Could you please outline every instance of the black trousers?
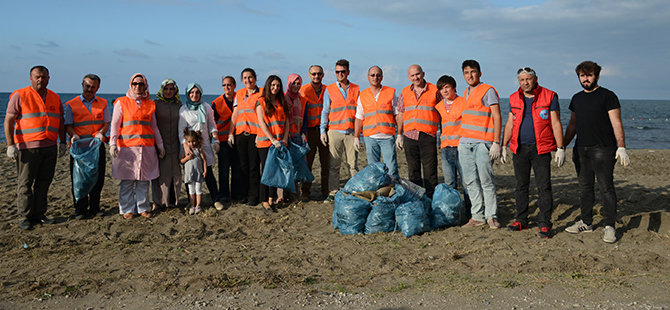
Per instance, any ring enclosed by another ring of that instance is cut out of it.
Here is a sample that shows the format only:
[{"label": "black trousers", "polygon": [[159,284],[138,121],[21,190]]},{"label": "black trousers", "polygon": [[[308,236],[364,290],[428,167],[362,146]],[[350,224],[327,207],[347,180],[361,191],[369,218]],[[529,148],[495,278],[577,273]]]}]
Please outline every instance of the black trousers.
[{"label": "black trousers", "polygon": [[603,220],[604,226],[610,226],[614,227],[617,215],[617,200],[613,180],[613,173],[616,162],[615,157],[617,146],[590,146],[588,147],[578,147],[574,149],[578,152],[577,158],[579,166],[578,177],[580,192],[581,218],[585,224],[591,225],[593,221],[593,208],[595,201],[594,185],[596,177],[602,194],[603,204]]},{"label": "black trousers", "polygon": [[[260,196],[261,202],[265,202],[269,201],[269,198],[278,198],[277,192],[277,188],[268,186],[260,183],[259,190],[260,188]],[[269,147],[267,148],[258,148],[259,156],[262,164],[261,173],[261,176],[265,167],[265,163],[267,159],[269,151]],[[275,146],[270,146],[273,147]]]},{"label": "black trousers", "polygon": [[259,203],[259,189],[261,176],[260,171],[260,158],[258,150],[255,145],[256,135],[254,134],[246,135],[240,134],[235,136],[235,144],[238,152],[242,174],[242,183],[241,196],[246,196],[249,202],[254,203]]},{"label": "black trousers", "polygon": [[[414,183],[425,188],[427,196],[432,199],[435,187],[438,183],[437,176],[437,146],[436,138],[422,132],[420,132],[418,141],[405,137],[403,139],[405,152],[408,168],[409,180]],[[421,171],[423,167],[423,178]]]},{"label": "black trousers", "polygon": [[517,150],[517,154],[513,154],[513,163],[516,181],[516,187],[515,196],[517,212],[514,218],[524,226],[528,226],[529,202],[529,190],[531,167],[535,177],[535,183],[538,190],[538,200],[537,202],[539,210],[538,219],[538,226],[552,228],[551,219],[553,208],[553,200],[551,184],[551,152],[538,155],[536,145],[523,144],[518,146]]},{"label": "black trousers", "polygon": [[70,177],[73,185],[72,188],[72,193],[73,203],[75,210],[75,215],[81,215],[86,214],[87,210],[92,215],[94,215],[100,211],[100,206],[101,192],[104,185],[105,172],[106,168],[106,149],[104,143],[100,145],[99,152],[99,160],[98,165],[99,169],[98,178],[95,185],[87,196],[82,197],[79,201],[76,201],[74,193],[73,172],[74,158],[70,155]]},{"label": "black trousers", "polygon": [[237,151],[237,146],[230,147],[227,142],[223,141],[220,144],[220,149],[218,153],[218,166],[219,188],[219,194],[220,198],[231,198],[234,200],[242,200],[245,196],[242,191],[243,184],[242,171],[240,163],[239,155]]}]

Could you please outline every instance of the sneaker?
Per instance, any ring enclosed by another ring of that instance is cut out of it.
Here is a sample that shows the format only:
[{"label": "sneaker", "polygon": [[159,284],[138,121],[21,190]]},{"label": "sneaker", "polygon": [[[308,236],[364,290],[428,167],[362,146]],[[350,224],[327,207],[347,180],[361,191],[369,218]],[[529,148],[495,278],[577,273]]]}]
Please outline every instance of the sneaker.
[{"label": "sneaker", "polygon": [[191,215],[195,214],[196,208],[197,207],[191,206],[189,209],[189,214]]},{"label": "sneaker", "polygon": [[334,195],[330,194],[329,194],[327,198],[324,201],[324,203],[330,203],[334,202],[334,197],[335,199]]},{"label": "sneaker", "polygon": [[496,218],[493,218],[488,220],[488,224],[491,229],[497,229],[501,227],[501,225],[499,223]]},{"label": "sneaker", "polygon": [[549,227],[541,227],[539,231],[538,236],[540,238],[549,239],[553,237],[553,236]]},{"label": "sneaker", "polygon": [[83,220],[85,216],[83,213],[79,213],[81,214],[75,214],[74,219],[77,220]]},{"label": "sneaker", "polygon": [[470,219],[469,222],[462,226],[463,227],[472,227],[485,225],[485,222],[481,221],[473,220],[475,219]]},{"label": "sneaker", "polygon": [[507,226],[507,229],[510,231],[519,231],[528,229],[528,227],[526,226],[524,226],[519,222],[515,220],[511,225]]},{"label": "sneaker", "polygon": [[616,235],[616,231],[614,227],[610,226],[605,226],[604,230],[604,234],[603,241],[609,243],[613,243],[617,241]]},{"label": "sneaker", "polygon": [[18,227],[23,230],[31,230],[33,229],[33,225],[31,221],[26,219],[20,221]]},{"label": "sneaker", "polygon": [[576,234],[582,232],[593,232],[592,227],[591,225],[587,225],[581,220],[569,227],[566,228],[565,231],[571,233]]},{"label": "sneaker", "polygon": [[216,209],[216,210],[220,211],[224,210],[224,206],[220,201],[216,201],[214,204],[214,205]]},{"label": "sneaker", "polygon": [[199,206],[196,206],[194,210],[195,212],[195,214],[197,214],[201,212],[202,212],[202,210],[201,206],[197,205]]},{"label": "sneaker", "polygon": [[47,217],[48,216],[43,215],[38,219],[38,223],[50,225],[55,223],[55,220]]}]

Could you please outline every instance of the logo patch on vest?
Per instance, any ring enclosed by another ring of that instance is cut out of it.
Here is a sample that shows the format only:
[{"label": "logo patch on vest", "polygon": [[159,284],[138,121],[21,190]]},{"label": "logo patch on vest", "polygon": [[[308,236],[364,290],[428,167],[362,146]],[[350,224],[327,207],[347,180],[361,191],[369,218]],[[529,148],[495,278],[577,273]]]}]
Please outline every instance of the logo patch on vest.
[{"label": "logo patch on vest", "polygon": [[540,111],[540,116],[543,120],[547,120],[549,117],[549,111],[545,109],[544,109]]}]

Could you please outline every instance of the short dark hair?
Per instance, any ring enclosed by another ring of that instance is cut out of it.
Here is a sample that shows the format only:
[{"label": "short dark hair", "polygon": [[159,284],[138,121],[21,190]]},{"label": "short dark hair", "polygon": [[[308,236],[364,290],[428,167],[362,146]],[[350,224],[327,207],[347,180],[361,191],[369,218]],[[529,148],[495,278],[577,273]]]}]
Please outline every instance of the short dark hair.
[{"label": "short dark hair", "polygon": [[100,77],[94,74],[88,74],[83,77],[82,81],[83,83],[85,79],[88,79],[96,81],[99,83],[101,82]]},{"label": "short dark hair", "polygon": [[33,70],[37,70],[41,72],[47,72],[45,73],[49,74],[49,71],[45,66],[41,65],[37,65],[33,67],[32,67],[30,71],[30,74],[32,74]]},{"label": "short dark hair", "polygon": [[229,75],[227,76],[222,77],[222,82],[226,79],[230,79],[234,82],[232,83],[236,85],[236,81],[234,77]]},{"label": "short dark hair", "polygon": [[591,61],[584,61],[578,65],[575,70],[575,71],[578,76],[580,73],[593,73],[595,77],[599,77],[602,67],[595,62]]},{"label": "short dark hair", "polygon": [[247,72],[251,73],[254,78],[256,79],[257,78],[256,71],[255,73],[254,69],[250,68],[247,68],[243,69],[243,70],[241,74],[241,78],[245,72]]},{"label": "short dark hair", "polygon": [[462,70],[463,72],[466,67],[469,67],[477,69],[478,72],[481,72],[480,65],[476,60],[470,59],[469,60],[465,60],[462,64]]},{"label": "short dark hair", "polygon": [[439,91],[447,85],[451,85],[453,89],[456,89],[456,80],[451,76],[447,75],[443,75],[437,80],[436,85]]},{"label": "short dark hair", "polygon": [[323,67],[320,65],[318,65],[314,64],[316,65],[311,65],[308,70],[308,71],[312,69],[310,68],[316,67],[320,69],[321,69],[322,73],[324,71]]},{"label": "short dark hair", "polygon": [[340,66],[345,67],[348,71],[350,66],[350,65],[348,60],[344,59],[341,59],[336,62],[336,66]]}]

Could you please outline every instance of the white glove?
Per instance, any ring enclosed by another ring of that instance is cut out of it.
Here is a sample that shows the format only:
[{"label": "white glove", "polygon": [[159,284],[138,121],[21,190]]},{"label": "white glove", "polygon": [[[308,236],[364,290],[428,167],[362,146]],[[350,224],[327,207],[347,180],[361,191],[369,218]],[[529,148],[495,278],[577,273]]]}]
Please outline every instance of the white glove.
[{"label": "white glove", "polygon": [[220,143],[217,141],[215,141],[212,145],[212,149],[214,153],[214,154],[218,154],[218,153],[220,149]]},{"label": "white glove", "polygon": [[356,137],[354,140],[354,147],[357,152],[360,150],[360,138]]},{"label": "white glove", "polygon": [[308,143],[307,142],[307,138],[305,134],[302,134],[301,137],[304,144]]},{"label": "white glove", "polygon": [[500,160],[502,164],[505,164],[507,159],[508,154],[507,153],[507,146],[503,146],[502,148]]},{"label": "white glove", "polygon": [[489,153],[491,161],[492,160],[496,160],[500,158],[501,152],[501,147],[499,144],[495,143],[493,143],[491,147]]},{"label": "white glove", "polygon": [[70,142],[73,143],[78,140],[80,139],[80,135],[79,137],[77,134],[73,134],[75,135],[71,136],[71,138]]},{"label": "white glove", "polygon": [[103,133],[99,132],[97,134],[96,132],[95,138],[102,140],[102,142],[105,142],[105,135]]},{"label": "white glove", "polygon": [[616,152],[615,160],[616,159],[618,159],[620,164],[624,166],[628,166],[630,163],[630,159],[628,155],[625,147],[619,147]]},{"label": "white glove", "polygon": [[402,135],[398,135],[396,138],[396,147],[401,150],[403,149],[403,137]]},{"label": "white glove", "polygon": [[559,149],[561,148],[557,149],[555,156],[555,160],[554,160],[557,164],[558,167],[560,167],[564,164],[565,160],[565,153],[564,149]]},{"label": "white glove", "polygon": [[159,147],[158,150],[158,155],[159,159],[160,159],[164,158],[165,154],[165,150],[164,147]]},{"label": "white glove", "polygon": [[119,152],[117,146],[115,145],[110,145],[109,154],[114,158],[116,158],[117,157]]},{"label": "white glove", "polygon": [[59,158],[64,156],[67,152],[69,147],[68,146],[66,143],[60,143],[58,149],[58,156]]},{"label": "white glove", "polygon": [[277,149],[281,148],[282,144],[281,141],[277,140],[272,140],[272,141],[273,147],[274,145]]},{"label": "white glove", "polygon": [[228,145],[232,148],[234,144],[234,136],[233,134],[229,134],[228,139]]},{"label": "white glove", "polygon": [[13,145],[11,145],[7,146],[7,156],[12,160],[16,160],[18,157],[18,150],[15,144]]},{"label": "white glove", "polygon": [[326,133],[322,133],[320,136],[321,141],[324,146],[327,146],[328,140],[327,134]]}]

